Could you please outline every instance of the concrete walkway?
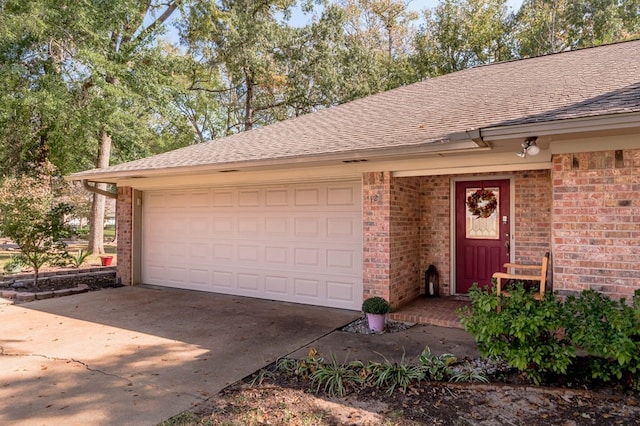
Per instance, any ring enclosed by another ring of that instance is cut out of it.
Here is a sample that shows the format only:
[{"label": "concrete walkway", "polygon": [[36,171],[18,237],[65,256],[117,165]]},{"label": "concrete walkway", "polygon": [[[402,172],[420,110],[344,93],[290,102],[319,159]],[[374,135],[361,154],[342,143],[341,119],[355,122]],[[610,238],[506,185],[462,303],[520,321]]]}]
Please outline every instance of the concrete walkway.
[{"label": "concrete walkway", "polygon": [[0,304],[0,424],[29,425],[154,425],[211,396],[230,384],[256,371],[277,359],[306,346],[360,316],[356,312],[189,291],[138,287],[125,287],[17,305]]}]

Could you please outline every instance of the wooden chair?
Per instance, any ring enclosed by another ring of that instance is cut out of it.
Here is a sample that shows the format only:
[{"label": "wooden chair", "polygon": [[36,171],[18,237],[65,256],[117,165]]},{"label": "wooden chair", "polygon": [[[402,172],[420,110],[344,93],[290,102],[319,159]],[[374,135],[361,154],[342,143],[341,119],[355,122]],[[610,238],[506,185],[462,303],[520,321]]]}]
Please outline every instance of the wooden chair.
[{"label": "wooden chair", "polygon": [[[496,291],[498,298],[500,295],[509,296],[509,291],[505,291],[505,288],[517,282],[523,282],[525,285],[530,282],[539,283],[539,290],[534,296],[535,300],[540,300],[544,297],[546,289],[546,279],[549,263],[550,252],[548,252],[543,256],[541,265],[526,265],[510,263],[505,263],[504,266],[507,272],[497,272],[492,275],[496,282]],[[517,270],[520,270],[527,273],[520,274],[512,273]]]}]

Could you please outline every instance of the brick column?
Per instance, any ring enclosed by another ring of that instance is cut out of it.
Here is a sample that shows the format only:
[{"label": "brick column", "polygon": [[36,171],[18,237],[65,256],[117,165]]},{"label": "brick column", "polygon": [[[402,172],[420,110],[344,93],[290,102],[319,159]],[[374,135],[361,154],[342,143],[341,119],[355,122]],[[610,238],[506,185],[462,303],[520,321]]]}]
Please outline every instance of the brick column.
[{"label": "brick column", "polygon": [[391,174],[387,172],[371,172],[363,174],[363,299],[374,296],[379,296],[391,301],[390,296],[390,192]]},{"label": "brick column", "polygon": [[373,172],[363,174],[363,260],[363,274],[364,298],[375,296],[385,297],[396,308],[408,302],[419,295],[421,279],[420,267],[421,207],[420,178],[393,178],[389,172]]},{"label": "brick column", "polygon": [[130,187],[118,187],[118,196],[116,206],[117,236],[117,260],[116,275],[118,280],[124,285],[132,285],[132,251],[133,229],[133,189]]},{"label": "brick column", "polygon": [[552,234],[553,256],[554,288],[562,294],[571,294],[590,288],[613,297],[625,297],[629,299],[640,286],[640,217],[640,150],[619,150],[583,153],[554,155],[552,172],[553,198]]}]

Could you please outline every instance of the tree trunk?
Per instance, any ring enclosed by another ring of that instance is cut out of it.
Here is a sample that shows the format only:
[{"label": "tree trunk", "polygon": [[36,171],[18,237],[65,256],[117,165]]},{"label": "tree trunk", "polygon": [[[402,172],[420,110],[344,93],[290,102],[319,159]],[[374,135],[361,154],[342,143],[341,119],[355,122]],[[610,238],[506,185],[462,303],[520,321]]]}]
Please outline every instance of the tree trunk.
[{"label": "tree trunk", "polygon": [[[90,228],[89,233],[88,249],[94,254],[101,255],[105,255],[104,244],[104,221],[106,197],[100,194],[94,193],[93,197]],[[108,167],[109,163],[112,139],[110,134],[105,129],[101,129],[98,157],[96,167],[101,168]],[[101,183],[97,183],[95,187],[103,190],[107,190],[107,184]]]},{"label": "tree trunk", "polygon": [[253,117],[254,109],[253,105],[254,89],[254,78],[253,73],[249,70],[245,70],[245,76],[247,87],[245,102],[245,108],[244,131],[251,130],[253,125]]}]

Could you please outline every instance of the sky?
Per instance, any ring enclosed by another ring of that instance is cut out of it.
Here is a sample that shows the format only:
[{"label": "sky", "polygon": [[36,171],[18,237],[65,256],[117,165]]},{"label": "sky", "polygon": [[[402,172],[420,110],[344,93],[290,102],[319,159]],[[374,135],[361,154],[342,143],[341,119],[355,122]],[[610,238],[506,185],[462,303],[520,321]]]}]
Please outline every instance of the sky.
[{"label": "sky", "polygon": [[[409,0],[408,9],[419,12],[427,8],[432,9],[436,7],[440,0]],[[303,26],[312,19],[312,14],[304,15],[298,8],[292,12],[292,18],[290,23],[295,26]],[[524,0],[507,0],[507,6],[514,10],[519,9],[523,1]]]}]

